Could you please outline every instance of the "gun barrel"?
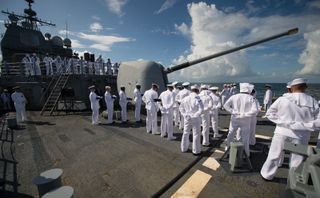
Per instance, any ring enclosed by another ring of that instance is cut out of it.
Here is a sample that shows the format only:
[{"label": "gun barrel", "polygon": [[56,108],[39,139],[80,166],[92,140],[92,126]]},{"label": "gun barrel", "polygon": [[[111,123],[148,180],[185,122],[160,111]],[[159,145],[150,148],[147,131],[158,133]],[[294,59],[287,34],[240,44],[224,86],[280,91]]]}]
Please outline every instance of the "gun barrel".
[{"label": "gun barrel", "polygon": [[243,49],[256,45],[272,40],[285,36],[295,34],[297,33],[299,29],[298,28],[294,28],[282,33],[277,34],[251,43],[242,45],[238,47],[233,48],[228,50],[216,53],[202,58],[191,61],[185,62],[181,64],[177,65],[168,68],[167,67],[165,71],[167,74],[175,71],[180,70],[199,63],[218,57]]}]

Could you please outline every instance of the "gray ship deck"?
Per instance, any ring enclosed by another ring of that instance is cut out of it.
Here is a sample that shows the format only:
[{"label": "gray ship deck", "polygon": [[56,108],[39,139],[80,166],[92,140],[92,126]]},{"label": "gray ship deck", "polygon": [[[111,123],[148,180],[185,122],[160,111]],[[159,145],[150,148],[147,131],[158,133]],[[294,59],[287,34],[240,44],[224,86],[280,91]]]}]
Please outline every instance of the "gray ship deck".
[{"label": "gray ship deck", "polygon": [[[274,182],[266,182],[260,178],[259,171],[266,157],[264,153],[252,153],[251,158],[254,169],[252,173],[244,170],[239,173],[230,173],[228,162],[218,162],[213,159],[222,156],[224,145],[223,141],[226,137],[226,132],[220,140],[211,139],[213,147],[201,147],[205,153],[198,158],[189,153],[180,153],[180,147],[181,131],[175,128],[176,141],[170,141],[157,135],[146,134],[144,124],[137,124],[133,122],[123,125],[118,122],[112,126],[104,124],[105,120],[101,119],[102,124],[98,126],[92,126],[90,113],[83,113],[76,115],[45,117],[39,116],[39,112],[28,112],[28,122],[24,123],[22,129],[14,130],[12,136],[10,132],[1,134],[1,144],[2,156],[0,160],[0,176],[5,183],[5,192],[0,192],[1,197],[38,197],[36,186],[32,184],[32,179],[42,171],[56,167],[63,169],[62,181],[64,185],[69,185],[74,188],[76,197],[150,197],[160,191],[164,187],[168,187],[160,197],[277,197],[284,195],[288,166],[286,162],[278,171],[277,178]],[[257,143],[270,142],[274,126],[266,120],[259,117],[257,129]],[[220,113],[220,127],[225,129],[228,125],[230,116],[225,113]],[[170,182],[179,174],[183,176],[176,182]],[[11,192],[17,190],[17,195]],[[128,118],[132,118],[131,111]]]}]

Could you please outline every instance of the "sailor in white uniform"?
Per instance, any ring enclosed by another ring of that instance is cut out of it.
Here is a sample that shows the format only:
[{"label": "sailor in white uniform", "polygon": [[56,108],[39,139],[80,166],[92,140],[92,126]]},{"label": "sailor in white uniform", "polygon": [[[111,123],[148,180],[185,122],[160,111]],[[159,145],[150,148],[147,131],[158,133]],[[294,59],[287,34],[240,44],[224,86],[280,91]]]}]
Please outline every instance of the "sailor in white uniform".
[{"label": "sailor in white uniform", "polygon": [[127,104],[128,102],[127,97],[125,91],[125,87],[123,86],[120,87],[119,96],[119,104],[121,108],[121,117],[122,123],[124,123],[128,122],[127,115]]},{"label": "sailor in white uniform", "polygon": [[197,155],[201,154],[201,122],[201,118],[200,117],[204,110],[202,101],[198,95],[199,91],[199,87],[197,85],[193,85],[192,87],[191,85],[191,93],[182,100],[179,109],[181,113],[181,114],[184,118],[184,129],[181,144],[181,151],[185,153],[188,149],[189,145],[189,136],[192,129],[193,137],[192,154]]},{"label": "sailor in white uniform", "polygon": [[33,56],[31,58],[32,64],[33,62],[34,75],[41,75],[40,63],[40,59],[39,58],[36,54],[37,53],[33,53]]},{"label": "sailor in white uniform", "polygon": [[59,55],[54,59],[54,63],[56,67],[56,73],[59,74],[63,73],[62,69],[63,61]]},{"label": "sailor in white uniform", "polygon": [[161,112],[162,116],[161,117],[161,137],[165,137],[167,135],[168,140],[172,140],[176,139],[173,135],[173,107],[175,100],[174,102],[173,86],[172,84],[168,84],[167,86],[167,90],[161,93],[159,97],[159,99],[162,101],[159,101],[159,108]]},{"label": "sailor in white uniform", "polygon": [[112,66],[110,58],[108,58],[107,61],[106,65],[107,69],[107,73],[106,71],[107,75],[112,75],[113,71],[112,73]]},{"label": "sailor in white uniform", "polygon": [[212,127],[214,134],[214,138],[218,138],[222,136],[223,135],[219,134],[218,123],[219,119],[219,110],[221,107],[222,106],[220,98],[217,92],[219,88],[214,86],[212,87],[209,88],[209,89],[212,93],[210,95],[212,99],[213,104],[210,112],[211,122]]},{"label": "sailor in white uniform", "polygon": [[25,106],[27,102],[27,101],[24,95],[20,90],[20,88],[21,87],[17,86],[13,88],[15,90],[13,94],[12,92],[11,98],[14,103],[14,106],[16,110],[16,116],[17,122],[22,122],[26,121],[26,117]]},{"label": "sailor in white uniform", "polygon": [[[272,97],[273,95],[271,89],[271,85],[267,84],[265,85],[266,91],[264,97],[263,103],[264,105],[264,109],[266,113],[268,109],[271,106],[272,102]],[[263,116],[264,119],[267,116]]]},{"label": "sailor in white uniform", "polygon": [[90,92],[89,96],[90,104],[91,102],[92,116],[92,125],[98,125],[99,123],[99,110],[100,106],[99,101],[103,97],[96,95],[95,90],[95,86],[93,85],[89,87]]},{"label": "sailor in white uniform", "polygon": [[33,76],[34,74],[33,68],[33,64],[31,60],[31,58],[29,54],[26,54],[24,58],[22,60],[23,65],[24,63],[25,71],[25,75],[28,76]]},{"label": "sailor in white uniform", "polygon": [[227,111],[231,113],[231,117],[228,136],[227,137],[227,145],[226,150],[230,146],[230,142],[234,141],[234,137],[236,134],[237,130],[239,130],[240,136],[240,140],[244,145],[244,149],[247,155],[250,156],[249,144],[250,134],[250,122],[252,116],[257,114],[258,108],[253,98],[250,94],[252,92],[251,87],[249,83],[240,83],[240,93],[232,96],[228,99],[224,105],[224,107]]},{"label": "sailor in white uniform", "polygon": [[157,91],[159,86],[158,85],[153,83],[152,86],[152,88],[146,91],[145,92],[142,98],[143,102],[145,103],[145,107],[147,112],[146,123],[146,127],[147,133],[151,133],[151,131],[153,135],[160,134],[157,130],[157,112],[159,109],[157,103],[158,95]]},{"label": "sailor in white uniform", "polygon": [[104,96],[105,101],[107,109],[107,113],[108,117],[107,124],[111,124],[114,123],[113,118],[114,105],[114,101],[116,97],[111,95],[111,88],[110,86],[106,86],[105,89],[106,90]]},{"label": "sailor in white uniform", "polygon": [[98,75],[102,75],[103,73],[103,67],[104,61],[101,55],[98,55],[100,56],[96,59],[95,64],[95,73]]},{"label": "sailor in white uniform", "polygon": [[221,97],[222,107],[223,108],[224,103],[227,101],[229,93],[228,92],[228,88],[226,83],[225,85],[224,83],[223,88],[220,94]]},{"label": "sailor in white uniform", "polygon": [[[310,132],[315,130],[316,128],[315,124],[320,122],[319,106],[317,101],[313,98],[305,93],[307,86],[307,80],[302,78],[296,78],[291,83],[291,89],[292,93],[278,98],[269,108],[266,114],[267,118],[276,124],[276,126],[267,158],[260,172],[262,177],[267,180],[272,180],[278,168],[281,157],[281,152],[283,151],[285,142],[291,142],[297,144],[307,145],[310,138]],[[302,155],[291,153],[290,169],[298,167],[304,159]]]},{"label": "sailor in white uniform", "polygon": [[[188,88],[190,84],[189,82],[185,82],[182,84],[183,88],[183,89],[179,91],[179,92],[176,97],[176,101],[179,103],[181,103],[183,99],[189,95],[190,94],[190,90],[188,90]],[[182,116],[180,116],[179,129],[182,130],[184,126],[184,117]]]},{"label": "sailor in white uniform", "polygon": [[177,86],[178,82],[176,81],[172,83],[173,87],[174,87],[173,90],[174,98],[175,102],[173,108],[173,116],[174,124],[177,128],[179,126],[180,116],[179,108],[179,104],[177,100],[176,99],[177,96],[180,90],[179,90]]},{"label": "sailor in white uniform", "polygon": [[141,119],[141,111],[142,95],[143,95],[140,90],[141,89],[141,85],[140,84],[136,84],[136,88],[135,88],[133,93],[134,97],[135,111],[135,119],[136,123],[140,123],[142,122]]},{"label": "sailor in white uniform", "polygon": [[208,89],[208,85],[201,85],[200,89],[200,93],[199,96],[203,104],[203,113],[201,114],[202,126],[202,135],[203,139],[202,144],[204,146],[209,146],[210,144],[209,136],[210,124],[210,112],[212,108],[213,104],[212,97],[210,96],[211,92]]},{"label": "sailor in white uniform", "polygon": [[43,59],[44,64],[45,62],[46,70],[46,74],[47,76],[52,75],[53,75],[53,66],[52,68],[53,59],[49,56],[48,52],[44,58]]},{"label": "sailor in white uniform", "polygon": [[[256,144],[256,140],[255,136],[256,132],[257,118],[257,114],[258,116],[259,111],[254,115],[252,115],[250,123],[250,136],[249,143],[250,145],[254,145]],[[253,97],[255,103],[258,109],[259,109],[260,105],[259,102],[256,97],[257,95],[257,93],[254,88],[254,85],[250,85],[251,87],[250,89],[252,90],[251,94]]]}]

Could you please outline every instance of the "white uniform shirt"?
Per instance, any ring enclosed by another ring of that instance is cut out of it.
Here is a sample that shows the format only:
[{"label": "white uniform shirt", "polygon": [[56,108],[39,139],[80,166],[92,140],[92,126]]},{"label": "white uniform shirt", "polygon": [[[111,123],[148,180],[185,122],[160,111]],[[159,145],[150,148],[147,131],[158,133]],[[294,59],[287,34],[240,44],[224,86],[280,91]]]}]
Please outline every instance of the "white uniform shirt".
[{"label": "white uniform shirt", "polygon": [[180,103],[181,103],[184,98],[188,96],[191,92],[187,89],[184,88],[183,90],[182,88],[181,92],[180,90],[176,97],[176,101]]},{"label": "white uniform shirt", "polygon": [[228,99],[224,105],[224,107],[227,111],[231,113],[233,117],[238,118],[249,117],[253,116],[257,114],[258,110],[256,103],[251,95],[243,93],[239,93],[237,94],[232,96]]},{"label": "white uniform shirt", "polygon": [[12,99],[15,105],[20,105],[25,104],[26,100],[24,94],[21,92],[14,92],[11,96]]},{"label": "white uniform shirt", "polygon": [[112,97],[111,93],[107,91],[106,91],[104,95],[105,102],[107,106],[107,108],[111,106],[109,105],[113,105],[114,99]]},{"label": "white uniform shirt", "polygon": [[177,100],[177,96],[180,91],[179,89],[175,88],[174,88],[172,92],[173,92],[174,96],[174,102],[175,100],[173,108],[174,107],[175,108],[179,107],[178,101]]},{"label": "white uniform shirt", "polygon": [[320,119],[318,102],[310,96],[304,93],[292,93],[284,96],[280,97],[271,105],[266,114],[267,118],[273,122],[277,124],[275,131],[275,133],[294,138],[305,138],[309,139],[310,135],[310,131],[312,131],[315,129],[313,125],[309,125],[308,123],[317,123]]},{"label": "white uniform shirt", "polygon": [[201,117],[199,116],[203,113],[204,107],[203,109],[203,104],[200,98],[197,94],[192,92],[186,97],[182,100],[180,105],[179,109],[182,115],[186,118],[194,118]]},{"label": "white uniform shirt", "polygon": [[127,97],[124,91],[120,90],[119,95],[119,104],[122,105],[126,105],[127,103]]},{"label": "white uniform shirt", "polygon": [[266,90],[264,97],[263,105],[264,104],[266,104],[271,105],[272,101],[272,92],[269,88],[268,90]]},{"label": "white uniform shirt", "polygon": [[222,105],[221,102],[220,97],[212,93],[210,95],[212,99],[213,103],[212,107],[212,111],[215,111],[219,109],[219,107],[220,109]]},{"label": "white uniform shirt", "polygon": [[159,99],[161,99],[160,106],[161,113],[166,114],[170,113],[171,109],[172,110],[174,103],[174,96],[173,92],[169,91],[171,90],[167,90],[165,91],[160,94]]},{"label": "white uniform shirt", "polygon": [[142,99],[146,105],[145,106],[146,109],[149,110],[154,110],[156,111],[157,110],[157,106],[155,101],[154,103],[154,99],[158,99],[158,94],[155,90],[151,89],[150,89],[146,91],[143,96]]},{"label": "white uniform shirt", "polygon": [[140,90],[136,88],[134,90],[134,102],[137,103],[141,103],[142,98],[142,94]]},{"label": "white uniform shirt", "polygon": [[202,90],[199,95],[200,98],[203,104],[204,109],[204,113],[209,113],[213,106],[213,102],[211,97],[210,95],[210,91],[206,90]]},{"label": "white uniform shirt", "polygon": [[92,91],[91,93],[90,91],[89,97],[91,105],[91,109],[98,109],[100,108],[99,101],[100,97],[96,95],[96,93]]}]

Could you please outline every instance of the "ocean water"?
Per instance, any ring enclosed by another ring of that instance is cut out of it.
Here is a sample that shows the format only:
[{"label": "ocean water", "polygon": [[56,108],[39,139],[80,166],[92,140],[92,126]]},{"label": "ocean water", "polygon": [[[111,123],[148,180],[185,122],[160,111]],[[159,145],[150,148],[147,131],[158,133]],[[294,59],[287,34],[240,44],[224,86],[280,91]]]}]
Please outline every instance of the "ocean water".
[{"label": "ocean water", "polygon": [[[287,92],[286,83],[267,83],[270,84],[272,87],[272,91],[274,96],[277,97],[281,96],[285,93]],[[318,101],[320,100],[320,84],[308,84],[308,86],[307,93],[312,96]],[[263,99],[265,91],[265,83],[252,83],[255,85],[255,89],[257,93],[257,97],[261,105],[262,103],[263,105]],[[221,91],[224,83],[209,83],[212,85],[217,86],[219,87],[219,91]],[[239,92],[239,84],[237,84],[237,92]]]}]

